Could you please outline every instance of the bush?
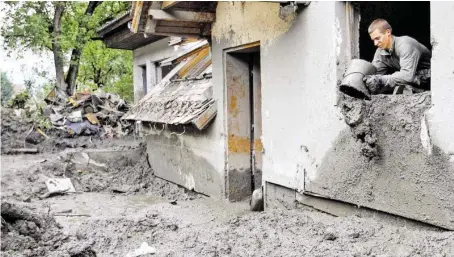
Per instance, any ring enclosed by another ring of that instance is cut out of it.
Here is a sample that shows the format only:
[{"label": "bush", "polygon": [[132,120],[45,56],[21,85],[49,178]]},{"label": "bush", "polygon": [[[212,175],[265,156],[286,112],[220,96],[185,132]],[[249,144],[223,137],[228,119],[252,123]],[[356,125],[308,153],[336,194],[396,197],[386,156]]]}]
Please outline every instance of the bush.
[{"label": "bush", "polygon": [[23,91],[13,96],[9,101],[9,107],[13,108],[17,108],[21,109],[25,107],[26,102],[30,99],[30,95],[28,91],[29,90],[23,90]]}]

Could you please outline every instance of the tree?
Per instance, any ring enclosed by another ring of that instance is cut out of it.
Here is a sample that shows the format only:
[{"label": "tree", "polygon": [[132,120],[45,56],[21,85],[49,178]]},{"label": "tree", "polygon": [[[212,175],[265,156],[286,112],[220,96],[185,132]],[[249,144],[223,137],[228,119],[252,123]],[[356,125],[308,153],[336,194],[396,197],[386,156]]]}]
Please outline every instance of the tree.
[{"label": "tree", "polygon": [[123,98],[127,100],[133,100],[132,62],[132,51],[112,49],[108,48],[100,41],[93,41],[88,42],[82,53],[82,59],[81,57],[79,76],[77,80],[79,85],[81,84],[93,89],[102,88],[104,91],[118,94]]},{"label": "tree", "polygon": [[11,82],[8,78],[5,72],[1,72],[1,78],[0,82],[1,90],[1,105],[3,106],[6,104],[13,94],[13,87]]},{"label": "tree", "polygon": [[[130,2],[102,2],[98,1],[82,2],[38,2],[7,2],[7,7],[4,11],[7,17],[1,28],[1,34],[5,39],[5,48],[9,50],[21,50],[24,48],[31,49],[35,51],[50,51],[53,53],[55,68],[56,80],[56,85],[70,95],[75,91],[81,56],[86,45],[96,37],[96,29],[102,25],[128,10],[130,5]],[[67,72],[64,71],[67,66]]]}]

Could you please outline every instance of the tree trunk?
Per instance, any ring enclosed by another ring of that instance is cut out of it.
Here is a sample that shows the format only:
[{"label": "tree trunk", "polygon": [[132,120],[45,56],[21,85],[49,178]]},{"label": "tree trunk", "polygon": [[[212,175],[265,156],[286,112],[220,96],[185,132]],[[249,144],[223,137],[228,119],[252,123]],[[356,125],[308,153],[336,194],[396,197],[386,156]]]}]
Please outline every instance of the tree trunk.
[{"label": "tree trunk", "polygon": [[[76,90],[76,81],[78,74],[82,50],[86,43],[82,34],[77,37],[79,43],[72,51],[70,64],[67,76],[65,81],[68,86],[66,91],[68,95],[72,95]],[[98,5],[103,2],[97,1],[90,1],[86,10],[85,13],[87,19],[91,16]],[[88,27],[87,23],[89,22],[85,19],[81,21],[80,27]]]},{"label": "tree trunk", "polygon": [[82,51],[80,46],[78,46],[72,50],[70,64],[65,82],[68,85],[67,90],[67,94],[70,95],[74,94],[76,90],[76,80],[78,75],[80,60],[81,55]]},{"label": "tree trunk", "polygon": [[56,76],[56,84],[58,88],[62,90],[62,92],[67,92],[67,84],[65,83],[64,72],[64,66],[63,55],[60,44],[61,28],[61,21],[64,10],[64,7],[62,3],[55,3],[55,11],[53,20],[52,35],[52,48],[54,59],[55,68]]}]

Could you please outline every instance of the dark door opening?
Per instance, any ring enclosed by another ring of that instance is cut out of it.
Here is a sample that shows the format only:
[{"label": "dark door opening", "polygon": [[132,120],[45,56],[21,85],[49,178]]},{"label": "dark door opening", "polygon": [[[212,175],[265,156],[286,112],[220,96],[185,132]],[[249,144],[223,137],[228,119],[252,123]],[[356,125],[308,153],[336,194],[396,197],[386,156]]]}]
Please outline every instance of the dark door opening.
[{"label": "dark door opening", "polygon": [[144,95],[148,94],[147,93],[147,70],[146,65],[141,65],[143,66],[140,66],[142,73],[142,86]]},{"label": "dark door opening", "polygon": [[252,47],[242,47],[225,52],[225,72],[227,99],[227,172],[226,188],[227,198],[232,201],[238,201],[250,196],[253,190],[261,186],[262,155],[261,132],[261,92],[260,69],[260,46],[256,45]]},{"label": "dark door opening", "polygon": [[381,18],[387,20],[392,27],[392,33],[397,36],[409,36],[415,39],[424,45],[430,50],[432,49],[430,41],[430,2],[360,2],[359,5],[361,19],[360,24],[359,44],[360,54],[360,58],[368,61],[372,61],[376,48],[371,40],[367,30],[371,22],[376,19]]}]

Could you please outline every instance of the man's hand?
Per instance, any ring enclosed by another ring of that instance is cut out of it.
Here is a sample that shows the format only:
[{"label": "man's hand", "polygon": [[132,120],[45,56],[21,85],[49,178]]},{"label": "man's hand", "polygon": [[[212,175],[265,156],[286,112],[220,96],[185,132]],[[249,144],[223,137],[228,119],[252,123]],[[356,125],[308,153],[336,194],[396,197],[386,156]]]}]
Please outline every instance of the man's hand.
[{"label": "man's hand", "polygon": [[383,86],[383,84],[381,81],[381,76],[379,75],[366,75],[363,80],[365,82],[366,86],[372,95],[373,94],[378,94]]}]

